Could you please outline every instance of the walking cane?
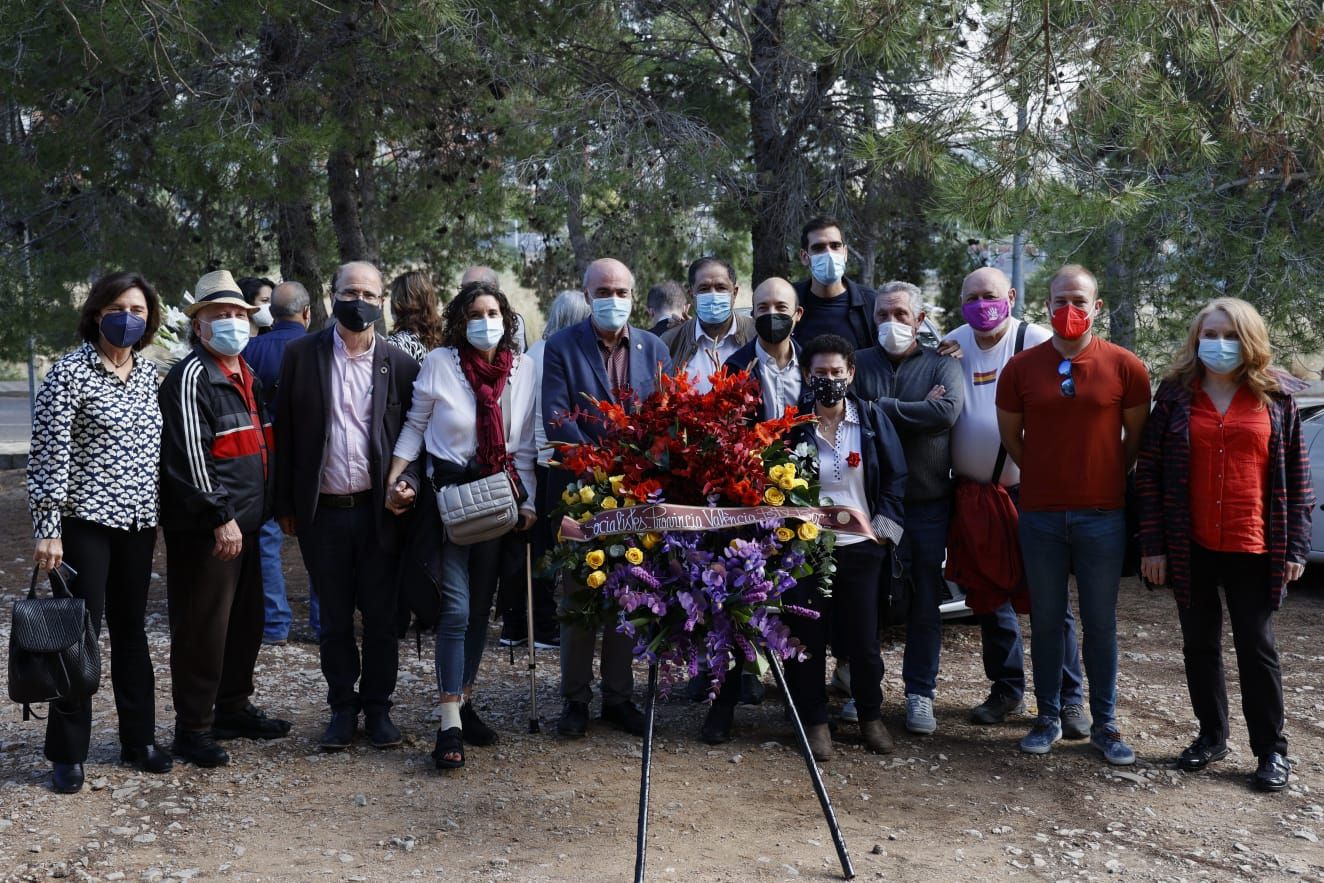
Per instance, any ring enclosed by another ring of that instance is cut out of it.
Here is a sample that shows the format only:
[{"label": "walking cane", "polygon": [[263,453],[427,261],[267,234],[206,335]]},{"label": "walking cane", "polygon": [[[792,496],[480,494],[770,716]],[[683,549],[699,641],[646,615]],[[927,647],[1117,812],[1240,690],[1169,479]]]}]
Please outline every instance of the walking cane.
[{"label": "walking cane", "polygon": [[526,544],[526,611],[528,667],[530,681],[529,690],[529,714],[528,733],[535,734],[540,732],[537,707],[536,663],[534,629],[533,596],[533,573],[531,551],[531,544]]},{"label": "walking cane", "polygon": [[643,739],[641,767],[641,779],[636,844],[635,883],[644,883],[647,845],[648,808],[651,786],[651,760],[659,666],[655,661],[649,665],[645,720],[645,733]]}]

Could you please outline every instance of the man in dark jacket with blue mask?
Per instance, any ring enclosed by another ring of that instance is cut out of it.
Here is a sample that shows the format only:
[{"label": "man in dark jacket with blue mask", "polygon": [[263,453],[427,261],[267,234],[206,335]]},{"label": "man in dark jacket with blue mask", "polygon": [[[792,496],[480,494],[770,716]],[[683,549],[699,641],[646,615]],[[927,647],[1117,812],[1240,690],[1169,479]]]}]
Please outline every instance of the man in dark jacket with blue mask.
[{"label": "man in dark jacket with blue mask", "polygon": [[803,315],[795,330],[795,338],[802,346],[821,334],[836,334],[851,342],[858,351],[875,345],[877,325],[873,317],[875,294],[873,290],[845,277],[848,252],[840,222],[831,216],[819,216],[809,220],[802,229],[800,240],[800,260],[810,271],[810,278],[802,280],[795,285]]},{"label": "man in dark jacket with blue mask", "polygon": [[671,357],[669,372],[674,375],[686,373],[701,393],[711,391],[711,375],[718,371],[730,356],[753,339],[755,332],[753,321],[750,317],[734,314],[734,306],[739,290],[731,263],[716,257],[706,256],[693,261],[688,270],[687,279],[696,315],[661,335]]}]

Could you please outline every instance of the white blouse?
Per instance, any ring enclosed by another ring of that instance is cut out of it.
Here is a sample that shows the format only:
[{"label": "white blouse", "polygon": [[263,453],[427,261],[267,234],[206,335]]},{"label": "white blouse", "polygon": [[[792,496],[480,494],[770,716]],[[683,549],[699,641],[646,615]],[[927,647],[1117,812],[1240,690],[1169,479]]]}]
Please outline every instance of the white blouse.
[{"label": "white blouse", "polygon": [[[835,445],[821,434],[821,426],[815,429],[815,439],[819,454],[820,493],[830,504],[855,508],[869,518],[871,511],[866,494],[862,448],[862,434],[859,413],[854,403],[847,398],[845,402],[845,414],[837,429]],[[857,534],[837,533],[836,544],[842,546],[864,541],[868,538]],[[851,453],[855,454],[855,466],[850,465]]]},{"label": "white blouse", "polygon": [[[476,454],[476,397],[463,373],[458,350],[452,347],[439,347],[427,354],[415,383],[411,407],[394,450],[394,456],[413,461],[425,446],[428,453],[440,459],[460,465],[468,463]],[[531,508],[536,495],[535,460],[535,410],[539,384],[536,366],[526,355],[514,356],[508,381],[511,411],[506,442],[507,450],[514,456],[515,468],[529,496],[524,508]]]}]

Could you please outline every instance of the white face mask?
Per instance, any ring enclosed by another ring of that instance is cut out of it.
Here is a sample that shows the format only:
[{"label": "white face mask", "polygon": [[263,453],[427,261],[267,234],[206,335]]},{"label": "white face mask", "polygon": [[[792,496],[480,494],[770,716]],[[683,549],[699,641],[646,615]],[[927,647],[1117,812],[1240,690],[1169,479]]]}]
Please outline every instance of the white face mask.
[{"label": "white face mask", "polygon": [[900,355],[908,350],[914,342],[915,336],[914,328],[909,325],[892,321],[887,321],[878,326],[878,340],[881,347],[890,355]]},{"label": "white face mask", "polygon": [[505,333],[504,321],[500,318],[491,318],[485,317],[468,320],[466,327],[466,339],[474,348],[485,352],[493,349],[500,343]]},{"label": "white face mask", "polygon": [[257,311],[251,314],[250,318],[253,324],[261,328],[269,327],[273,324],[274,320],[270,310],[270,304],[260,304]]},{"label": "white face mask", "polygon": [[846,253],[842,252],[822,252],[811,255],[810,260],[810,268],[811,274],[816,281],[824,285],[829,285],[838,281],[843,277],[847,260]]}]

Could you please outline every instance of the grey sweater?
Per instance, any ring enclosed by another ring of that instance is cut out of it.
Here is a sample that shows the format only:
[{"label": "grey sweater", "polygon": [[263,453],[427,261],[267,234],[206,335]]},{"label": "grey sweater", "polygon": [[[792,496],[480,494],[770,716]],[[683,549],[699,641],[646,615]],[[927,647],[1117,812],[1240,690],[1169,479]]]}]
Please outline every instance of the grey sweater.
[{"label": "grey sweater", "polygon": [[[876,401],[894,426],[901,440],[908,471],[905,501],[919,503],[939,500],[950,494],[952,489],[950,430],[959,415],[963,402],[963,381],[960,365],[954,357],[938,355],[934,350],[919,346],[898,364],[894,363],[879,346],[857,351],[855,377],[852,387],[859,398]],[[926,396],[935,385],[945,386],[942,397],[930,400]]]}]

